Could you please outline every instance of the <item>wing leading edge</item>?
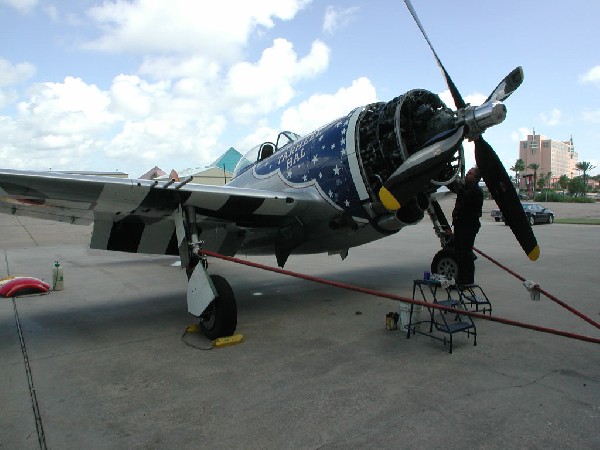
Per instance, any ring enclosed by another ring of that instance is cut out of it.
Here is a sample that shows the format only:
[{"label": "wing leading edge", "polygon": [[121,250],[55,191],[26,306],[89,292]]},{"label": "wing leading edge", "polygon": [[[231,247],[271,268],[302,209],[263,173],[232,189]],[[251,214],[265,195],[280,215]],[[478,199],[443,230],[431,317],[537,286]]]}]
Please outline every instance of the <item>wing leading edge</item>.
[{"label": "wing leading edge", "polygon": [[178,254],[174,216],[181,206],[194,206],[205,227],[211,229],[210,233],[203,234],[208,249],[234,254],[240,244],[240,230],[246,228],[276,229],[282,227],[292,219],[324,206],[319,197],[305,191],[282,192],[222,186],[214,186],[92,176],[73,175],[51,172],[0,170],[0,212],[84,225],[95,223],[90,246],[94,248],[132,252],[162,254]]}]

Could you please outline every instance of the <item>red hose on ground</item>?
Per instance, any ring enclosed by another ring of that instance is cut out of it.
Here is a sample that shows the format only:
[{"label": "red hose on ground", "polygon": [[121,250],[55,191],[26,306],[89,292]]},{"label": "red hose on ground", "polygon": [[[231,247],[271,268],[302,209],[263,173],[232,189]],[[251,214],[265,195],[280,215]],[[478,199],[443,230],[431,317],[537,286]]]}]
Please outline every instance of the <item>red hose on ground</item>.
[{"label": "red hose on ground", "polygon": [[[554,296],[540,287],[537,287],[538,290],[547,297],[574,314],[578,316],[587,322],[600,329],[600,324],[592,319]],[[473,250],[486,258],[501,268],[517,278],[522,281],[526,281],[526,279],[494,259],[480,250],[474,247]]]},{"label": "red hose on ground", "polygon": [[431,303],[391,294],[376,291],[308,275],[302,274],[233,257],[222,255],[211,251],[203,250],[205,255],[240,264],[310,281],[348,290],[359,292],[366,294],[414,304],[445,311],[467,315],[472,317],[491,321],[561,336],[583,341],[600,344],[600,338],[597,338],[535,325],[483,314],[476,312],[461,310]]}]

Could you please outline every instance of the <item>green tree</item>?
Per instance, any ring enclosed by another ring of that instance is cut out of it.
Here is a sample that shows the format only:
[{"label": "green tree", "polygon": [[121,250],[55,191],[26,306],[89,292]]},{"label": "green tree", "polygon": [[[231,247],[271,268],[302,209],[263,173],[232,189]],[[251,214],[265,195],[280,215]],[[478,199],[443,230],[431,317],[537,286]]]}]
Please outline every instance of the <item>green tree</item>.
[{"label": "green tree", "polygon": [[564,175],[561,175],[558,181],[560,188],[563,190],[567,189],[569,183],[569,179],[567,175],[563,174]]},{"label": "green tree", "polygon": [[[527,168],[532,170],[533,172],[533,190],[535,191],[537,184],[537,170],[539,169],[540,165],[536,163],[532,163],[528,165]],[[534,191],[534,195],[535,197],[535,193]]]},{"label": "green tree", "polygon": [[519,173],[525,170],[525,164],[523,160],[518,158],[514,165],[510,169],[510,170],[515,172],[515,179],[517,190],[519,187],[519,181],[520,183],[519,177]]},{"label": "green tree", "polygon": [[546,185],[547,179],[546,175],[544,174],[540,174],[537,181],[537,187],[540,191],[543,190]]},{"label": "green tree", "polygon": [[571,179],[568,184],[568,189],[569,193],[575,196],[577,196],[581,193],[583,192],[583,188],[584,188],[583,184],[582,177],[578,176]]},{"label": "green tree", "polygon": [[583,172],[583,193],[584,197],[586,195],[587,183],[587,172],[590,171],[596,167],[589,162],[585,161],[584,161],[577,163],[575,167],[579,170]]}]

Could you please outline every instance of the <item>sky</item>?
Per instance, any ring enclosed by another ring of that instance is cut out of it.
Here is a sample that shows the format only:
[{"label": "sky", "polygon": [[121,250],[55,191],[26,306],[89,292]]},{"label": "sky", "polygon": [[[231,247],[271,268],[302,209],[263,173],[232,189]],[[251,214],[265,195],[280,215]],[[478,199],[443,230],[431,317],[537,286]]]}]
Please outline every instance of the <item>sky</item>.
[{"label": "sky", "polygon": [[[138,177],[156,165],[166,171],[208,166],[232,145],[242,153],[264,140],[273,140],[280,129],[305,134],[363,104],[388,100],[418,87],[439,94],[450,107],[455,108],[440,71],[428,46],[401,0],[78,0],[0,0],[0,167],[9,169],[119,171]],[[508,170],[518,158],[518,142],[533,131],[556,140],[573,140],[580,160],[596,165],[590,174],[600,174],[600,26],[600,2],[585,0],[558,1],[509,0],[495,1],[465,0],[412,0],[415,9],[442,62],[467,102],[480,105],[507,73],[520,64],[526,77],[520,88],[505,102],[508,110],[506,121],[484,133]],[[468,166],[475,163],[470,143],[465,148]]]}]

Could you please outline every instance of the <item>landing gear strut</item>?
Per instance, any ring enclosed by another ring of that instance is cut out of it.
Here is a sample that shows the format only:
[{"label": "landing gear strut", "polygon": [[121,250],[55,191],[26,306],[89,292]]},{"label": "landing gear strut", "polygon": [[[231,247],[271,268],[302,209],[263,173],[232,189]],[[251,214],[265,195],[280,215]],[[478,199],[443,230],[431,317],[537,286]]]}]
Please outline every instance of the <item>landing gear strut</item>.
[{"label": "landing gear strut", "polygon": [[454,237],[450,226],[439,204],[436,200],[431,200],[430,205],[427,210],[434,226],[434,230],[440,241],[442,248],[434,257],[431,264],[431,273],[436,273],[444,276],[448,278],[457,278],[459,265],[454,246]]},{"label": "landing gear strut", "polygon": [[210,339],[233,335],[237,325],[237,309],[235,297],[232,289],[228,282],[223,277],[216,275],[209,276],[207,272],[208,263],[205,256],[202,252],[203,241],[199,239],[200,231],[196,221],[196,215],[195,208],[191,206],[186,206],[183,214],[178,215],[177,231],[181,261],[188,277],[187,301],[188,305],[188,311],[193,315],[199,318],[199,324],[201,331]]}]

